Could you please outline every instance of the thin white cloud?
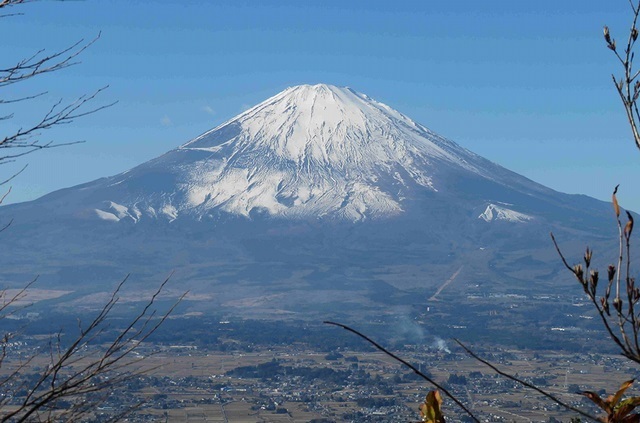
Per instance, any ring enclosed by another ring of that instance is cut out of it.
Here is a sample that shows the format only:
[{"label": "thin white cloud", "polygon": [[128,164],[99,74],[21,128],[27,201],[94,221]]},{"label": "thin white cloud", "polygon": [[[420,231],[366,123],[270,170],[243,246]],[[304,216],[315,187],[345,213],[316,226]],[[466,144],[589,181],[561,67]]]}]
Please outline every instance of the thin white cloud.
[{"label": "thin white cloud", "polygon": [[216,113],[216,111],[211,107],[207,105],[203,107],[202,106],[202,111],[203,111],[208,114],[212,116],[214,116]]},{"label": "thin white cloud", "polygon": [[173,123],[171,119],[166,114],[165,117],[164,115],[160,121],[161,124],[166,127],[167,126],[171,126]]}]

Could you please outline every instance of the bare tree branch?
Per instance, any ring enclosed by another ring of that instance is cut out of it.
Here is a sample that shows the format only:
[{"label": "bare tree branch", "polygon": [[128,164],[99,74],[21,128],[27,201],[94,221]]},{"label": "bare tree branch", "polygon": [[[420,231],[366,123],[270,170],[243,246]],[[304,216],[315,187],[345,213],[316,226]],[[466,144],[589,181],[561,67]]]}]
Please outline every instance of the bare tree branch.
[{"label": "bare tree branch", "polygon": [[[96,341],[107,333],[110,318],[119,302],[119,294],[128,278],[119,283],[108,300],[86,327],[78,321],[78,333],[75,337],[58,333],[50,339],[48,352],[37,351],[25,360],[21,358],[18,364],[0,379],[0,388],[7,394],[0,397],[0,422],[52,421],[85,421],[88,414],[100,400],[85,399],[103,391],[106,400],[106,390],[148,371],[140,366],[142,358],[134,355],[135,350],[152,335],[174,310],[184,297],[179,298],[166,310],[160,313],[156,309],[157,301],[169,281],[170,276],[162,282],[142,309],[123,329],[118,331],[106,347],[95,345]],[[108,87],[103,87],[68,104],[59,99],[34,123],[22,127],[13,133],[0,136],[0,166],[39,150],[74,144],[83,141],[64,141],[42,140],[42,133],[58,126],[64,125],[113,105],[115,102],[99,106],[91,106],[91,102]],[[25,82],[42,75],[59,71],[79,63],[78,57],[100,38],[100,34],[90,41],[81,40],[61,50],[50,53],[43,49],[6,67],[0,67],[0,89],[7,89],[14,84]],[[10,296],[7,291],[0,291],[0,321],[26,306],[21,304],[35,280]],[[0,368],[6,364],[9,343],[20,333],[7,333],[0,336]],[[0,107],[36,99],[47,93],[41,92],[35,94],[0,98]],[[26,375],[34,371],[32,364],[45,358],[48,362],[39,372],[36,381]],[[35,0],[0,0],[0,10],[27,3]],[[0,187],[10,182],[25,169],[26,165],[0,183]],[[0,122],[14,118],[13,112],[0,113]],[[8,402],[20,398],[18,407],[7,407]],[[133,409],[128,409],[112,418],[118,420]],[[10,187],[0,198],[0,205],[10,192]],[[11,221],[0,228],[0,233],[9,227]],[[13,15],[0,13],[0,18]],[[16,395],[22,390],[26,391],[25,395]]]},{"label": "bare tree branch", "polygon": [[373,340],[360,332],[346,325],[330,321],[324,321],[323,323],[340,327],[359,336],[377,349],[413,371],[416,374],[440,390],[453,401],[468,415],[472,418],[475,423],[481,423],[476,416],[459,400],[444,387],[436,382],[431,378],[423,373],[417,368],[405,360],[390,352]]},{"label": "bare tree branch", "polygon": [[[100,93],[108,87],[104,87],[89,95],[85,95],[66,105],[60,100],[53,104],[41,119],[35,123],[21,128],[14,133],[0,137],[0,148],[24,150],[17,153],[11,153],[0,156],[0,165],[8,163],[18,158],[42,149],[69,145],[78,143],[83,141],[56,142],[39,140],[41,133],[54,127],[71,123],[78,118],[86,116],[112,106],[117,102],[87,109],[88,104]],[[95,38],[87,42],[83,39],[62,50],[46,55],[44,48],[8,67],[0,68],[0,89],[45,74],[61,70],[79,63],[78,56],[100,39],[100,32]],[[0,106],[32,100],[47,93],[42,92],[13,99],[0,99]],[[0,0],[0,8],[24,4],[25,0]],[[13,112],[0,116],[0,121],[14,118]]]},{"label": "bare tree branch", "polygon": [[60,108],[61,100],[55,103],[38,123],[26,129],[21,128],[13,134],[6,136],[0,140],[0,149],[24,149],[25,151],[0,156],[0,165],[31,153],[38,150],[75,144],[83,141],[74,141],[62,143],[42,142],[37,138],[39,131],[48,130],[55,126],[68,124],[79,118],[92,114],[112,106],[118,102],[114,102],[86,110],[82,108],[108,87],[106,86],[87,96],[82,96],[72,103]]},{"label": "bare tree branch", "polygon": [[56,71],[78,64],[80,62],[74,61],[78,56],[93,44],[101,37],[100,32],[95,38],[88,42],[83,39],[64,49],[49,55],[44,55],[45,50],[41,49],[30,56],[26,58],[19,60],[16,64],[6,68],[0,68],[0,88],[19,82],[21,82],[39,75]]},{"label": "bare tree branch", "polygon": [[0,3],[0,8],[8,7],[20,4],[22,4],[28,1],[29,0],[1,0]]},{"label": "bare tree branch", "polygon": [[599,419],[589,414],[562,401],[550,393],[539,388],[534,385],[508,373],[502,371],[489,362],[481,358],[457,339],[453,340],[461,347],[473,358],[490,368],[495,372],[508,379],[518,383],[541,394],[552,401],[566,409],[573,411],[591,420],[599,421]]},{"label": "bare tree branch", "polygon": [[[171,277],[169,275],[160,285],[143,308],[110,343],[97,357],[86,351],[95,339],[104,332],[108,320],[119,300],[119,294],[128,277],[121,282],[112,293],[110,298],[86,328],[79,325],[79,335],[67,346],[62,349],[63,341],[61,334],[50,341],[49,362],[36,382],[29,386],[28,392],[17,409],[0,415],[0,422],[25,422],[47,409],[61,399],[81,401],[85,395],[96,392],[101,392],[154,369],[135,368],[144,359],[131,354],[155,332],[174,310],[184,297],[186,293],[179,298],[161,315],[153,308]],[[65,421],[74,421],[70,417],[86,415],[80,404],[76,402],[68,412]],[[21,366],[10,378],[15,379],[26,366]],[[23,294],[23,290],[13,298],[18,298]]]},{"label": "bare tree branch", "polygon": [[[34,0],[0,0],[0,9],[7,8],[21,4],[27,3],[32,1]],[[8,13],[6,14],[0,14],[0,18],[8,17],[12,16],[21,15],[21,13]]]},{"label": "bare tree branch", "polygon": [[[553,234],[551,236],[554,246],[564,265],[576,278],[583,288],[583,290],[593,305],[610,337],[621,350],[622,355],[635,362],[640,364],[640,314],[635,307],[640,301],[640,289],[636,285],[635,278],[631,276],[631,238],[634,222],[632,215],[626,211],[627,221],[624,226],[620,218],[621,210],[616,197],[618,186],[613,190],[612,201],[618,229],[618,242],[619,246],[617,266],[609,265],[607,269],[607,277],[608,281],[603,292],[598,290],[599,272],[591,269],[592,252],[588,247],[583,259],[583,264],[569,265]],[[612,287],[615,287],[615,296],[610,303]],[[625,300],[621,296],[622,292],[626,293]]]},{"label": "bare tree branch", "polygon": [[[3,181],[0,181],[0,186],[4,185],[8,183],[23,172],[28,166],[26,163],[22,168]],[[4,196],[3,199],[4,201]]]},{"label": "bare tree branch", "polygon": [[640,81],[636,80],[640,74],[640,70],[636,71],[633,64],[635,44],[638,38],[639,32],[637,27],[638,19],[640,15],[640,0],[637,4],[632,0],[628,0],[633,13],[632,21],[625,50],[620,55],[615,39],[612,38],[608,27],[604,26],[604,37],[608,47],[614,54],[623,68],[624,73],[622,77],[618,78],[612,75],[614,85],[624,107],[636,147],[640,150],[640,112],[638,108],[637,102],[640,95]]}]

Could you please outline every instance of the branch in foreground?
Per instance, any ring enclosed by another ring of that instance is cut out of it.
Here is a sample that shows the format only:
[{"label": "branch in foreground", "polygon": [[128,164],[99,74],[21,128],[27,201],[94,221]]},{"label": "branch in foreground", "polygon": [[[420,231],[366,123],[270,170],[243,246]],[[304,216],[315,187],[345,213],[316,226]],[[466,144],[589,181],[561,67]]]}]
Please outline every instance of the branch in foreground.
[{"label": "branch in foreground", "polygon": [[[34,0],[0,0],[0,9],[7,8],[18,5],[33,1]],[[1,15],[0,13],[0,18],[3,18],[17,15],[21,15],[21,13],[2,13]]]},{"label": "branch in foreground", "polygon": [[152,308],[169,280],[169,277],[162,282],[143,308],[115,337],[99,355],[93,356],[87,349],[108,327],[107,320],[119,300],[119,293],[127,278],[122,281],[112,293],[109,299],[88,326],[84,327],[79,323],[79,334],[68,347],[61,348],[60,334],[50,345],[50,362],[37,379],[27,386],[27,394],[16,409],[0,416],[0,422],[18,422],[38,420],[42,417],[41,413],[47,414],[57,402],[63,399],[72,402],[71,409],[56,411],[69,414],[63,420],[72,422],[71,415],[82,416],[83,407],[94,403],[84,403],[83,396],[104,391],[154,369],[140,369],[135,367],[144,357],[133,357],[133,352],[158,329],[184,297],[186,292],[166,311],[159,315]]},{"label": "branch in foreground", "polygon": [[[612,196],[612,200],[618,231],[618,256],[617,265],[609,265],[607,269],[607,282],[601,296],[598,290],[599,272],[591,267],[593,252],[588,246],[583,257],[583,264],[569,265],[552,232],[551,237],[556,250],[564,265],[575,277],[581,285],[585,293],[598,313],[605,328],[610,337],[621,350],[622,355],[635,362],[640,364],[640,314],[637,310],[640,300],[640,289],[636,284],[636,279],[631,276],[631,237],[634,225],[634,217],[626,210],[627,221],[624,228],[620,218],[622,212],[616,196],[619,186],[615,186]],[[615,296],[610,303],[613,287]],[[620,296],[626,292],[626,300]]]},{"label": "branch in foreground", "polygon": [[13,6],[19,4],[25,3],[25,0],[0,0],[0,8],[8,7]]},{"label": "branch in foreground", "polygon": [[473,422],[480,423],[477,417],[463,404],[452,394],[445,388],[423,373],[414,366],[403,359],[390,352],[380,345],[362,333],[346,325],[330,321],[324,321],[323,323],[340,327],[357,335],[372,345],[377,349],[412,370],[416,374],[443,392],[448,397],[452,400],[473,419]]},{"label": "branch in foreground", "polygon": [[92,114],[112,106],[118,102],[113,102],[108,104],[92,108],[88,110],[81,109],[109,86],[106,86],[99,89],[89,96],[82,96],[72,103],[60,108],[61,100],[54,104],[40,121],[27,129],[21,128],[13,134],[6,136],[0,140],[0,149],[25,149],[19,153],[7,154],[0,157],[0,164],[12,161],[17,158],[31,153],[38,150],[75,144],[83,141],[68,142],[64,143],[40,142],[37,138],[41,131],[48,130],[55,126],[68,124],[79,118]]},{"label": "branch in foreground", "polygon": [[633,18],[626,45],[624,51],[620,53],[616,44],[616,40],[612,37],[608,27],[604,26],[604,36],[607,46],[614,54],[622,66],[624,74],[618,78],[614,75],[612,75],[613,82],[626,112],[628,122],[631,129],[636,147],[640,150],[640,112],[637,102],[640,96],[640,80],[636,79],[640,76],[640,71],[634,69],[634,51],[636,42],[639,36],[637,25],[640,14],[640,0],[634,6],[634,0],[628,0],[633,13]]},{"label": "branch in foreground", "polygon": [[481,358],[457,339],[453,340],[461,347],[473,358],[490,368],[497,373],[506,378],[520,384],[541,394],[564,408],[575,412],[586,418],[596,421],[601,421],[597,418],[583,411],[565,403],[553,395],[521,379],[502,371],[489,362]]},{"label": "branch in foreground", "polygon": [[610,309],[608,301],[611,292],[611,288],[614,275],[612,274],[617,270],[611,265],[608,273],[609,281],[603,301],[598,302],[595,291],[596,286],[592,284],[593,289],[585,283],[584,276],[584,272],[580,266],[571,267],[568,263],[557,242],[553,233],[549,233],[556,250],[564,265],[578,280],[582,285],[587,295],[591,301],[599,315],[607,332],[611,338],[620,348],[624,356],[636,362],[640,363],[638,356],[617,336],[608,321],[606,316],[610,316]]},{"label": "branch in foreground", "polygon": [[64,49],[47,56],[43,56],[44,48],[38,51],[29,57],[19,60],[16,64],[9,67],[0,69],[0,87],[3,87],[32,78],[41,74],[54,72],[80,63],[74,60],[100,38],[100,32],[95,38],[88,42],[83,39]]},{"label": "branch in foreground", "polygon": [[[59,143],[39,140],[43,131],[59,125],[69,124],[78,118],[92,114],[116,104],[116,102],[91,108],[87,104],[107,87],[103,87],[90,95],[84,95],[69,104],[63,104],[62,100],[57,101],[38,122],[25,127],[20,127],[15,133],[0,137],[0,148],[19,149],[0,156],[0,164],[11,162],[17,158],[31,153],[37,150],[66,145],[75,144],[82,141]],[[100,32],[96,37],[89,41],[82,39],[68,47],[50,54],[46,54],[44,48],[27,57],[19,60],[12,65],[0,69],[0,88],[5,88],[13,84],[23,82],[43,74],[55,72],[79,64],[78,57],[98,40],[101,36]],[[46,91],[35,94],[25,95],[12,99],[0,98],[0,105],[4,105],[31,100],[44,95]],[[25,3],[32,0],[0,0],[0,9]],[[14,118],[13,113],[0,114],[0,122]],[[0,14],[0,18],[8,15]]]}]

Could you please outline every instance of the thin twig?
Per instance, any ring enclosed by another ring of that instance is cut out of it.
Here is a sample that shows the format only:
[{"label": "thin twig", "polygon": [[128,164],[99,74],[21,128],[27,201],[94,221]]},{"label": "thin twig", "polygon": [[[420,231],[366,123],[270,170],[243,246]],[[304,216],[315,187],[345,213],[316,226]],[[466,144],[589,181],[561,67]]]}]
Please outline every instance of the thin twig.
[{"label": "thin twig", "polygon": [[452,400],[472,418],[475,423],[481,423],[470,410],[466,407],[452,394],[445,388],[423,373],[413,365],[387,350],[379,344],[360,332],[346,325],[330,321],[324,321],[323,323],[340,327],[357,335],[372,345],[377,349],[410,369],[415,373],[444,393],[448,397]]},{"label": "thin twig", "polygon": [[[108,318],[119,301],[119,294],[128,277],[125,277],[113,291],[110,298],[86,328],[79,327],[79,334],[69,345],[62,348],[62,339],[59,333],[56,339],[50,341],[50,364],[46,366],[36,382],[30,386],[26,387],[27,393],[18,408],[0,416],[0,422],[23,422],[37,420],[61,399],[70,400],[74,398],[81,400],[84,395],[105,390],[145,373],[150,369],[143,368],[130,372],[124,372],[142,361],[143,357],[132,357],[133,352],[164,323],[184,297],[185,293],[166,311],[160,317],[152,308],[169,281],[169,277],[162,282],[142,309],[111,342],[98,358],[91,357],[84,352],[97,337],[103,333]],[[81,416],[84,405],[77,403],[65,412],[65,420],[69,422],[73,415]],[[116,375],[102,380],[101,376]]]},{"label": "thin twig", "polygon": [[573,411],[583,416],[592,420],[599,421],[598,418],[593,416],[562,401],[553,395],[527,382],[512,375],[502,371],[489,362],[481,358],[457,339],[453,340],[468,353],[473,358],[490,368],[497,373],[506,378],[518,383],[539,393],[566,409]]},{"label": "thin twig", "polygon": [[[640,363],[640,357],[636,357],[627,349],[625,345],[615,333],[608,322],[605,310],[600,306],[596,297],[587,293],[587,295],[596,309],[606,330],[613,341],[621,348],[623,355],[632,360]],[[577,277],[575,270],[569,265],[557,242],[553,233],[550,233],[551,238],[557,252],[566,268]]]}]

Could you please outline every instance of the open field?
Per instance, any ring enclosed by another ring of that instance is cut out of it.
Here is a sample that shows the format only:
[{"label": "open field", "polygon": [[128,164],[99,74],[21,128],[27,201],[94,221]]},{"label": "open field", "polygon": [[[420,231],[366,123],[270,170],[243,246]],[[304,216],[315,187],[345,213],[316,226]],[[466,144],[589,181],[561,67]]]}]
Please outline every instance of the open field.
[{"label": "open field", "polygon": [[[113,389],[108,398],[96,412],[96,416],[119,411],[123,407],[139,406],[128,420],[134,422],[168,421],[173,422],[209,422],[266,423],[328,421],[370,421],[381,422],[414,421],[418,418],[418,406],[430,388],[424,381],[412,377],[410,373],[384,354],[376,352],[341,351],[333,356],[308,350],[302,344],[287,348],[258,348],[251,352],[227,351],[207,351],[186,345],[142,345],[138,352],[146,358],[141,363],[149,372]],[[443,383],[477,414],[492,421],[525,422],[544,422],[551,416],[566,421],[575,416],[537,394],[497,375],[470,357],[458,352],[448,353],[429,348],[408,346],[400,354]],[[562,354],[550,352],[531,352],[477,347],[476,351],[502,369],[534,383],[567,403],[589,412],[595,412],[575,390],[614,391],[623,381],[637,376],[637,370],[617,356],[590,354]],[[5,375],[17,368],[28,352],[13,350],[9,355],[0,372]],[[452,422],[463,416],[448,400],[443,409]],[[33,370],[46,364],[46,357],[39,357],[29,364]],[[629,393],[639,393],[636,388]]]},{"label": "open field", "polygon": [[15,306],[24,306],[31,305],[40,301],[59,298],[73,291],[27,288],[29,289],[5,289],[0,294],[1,301],[5,302],[11,302]]}]

